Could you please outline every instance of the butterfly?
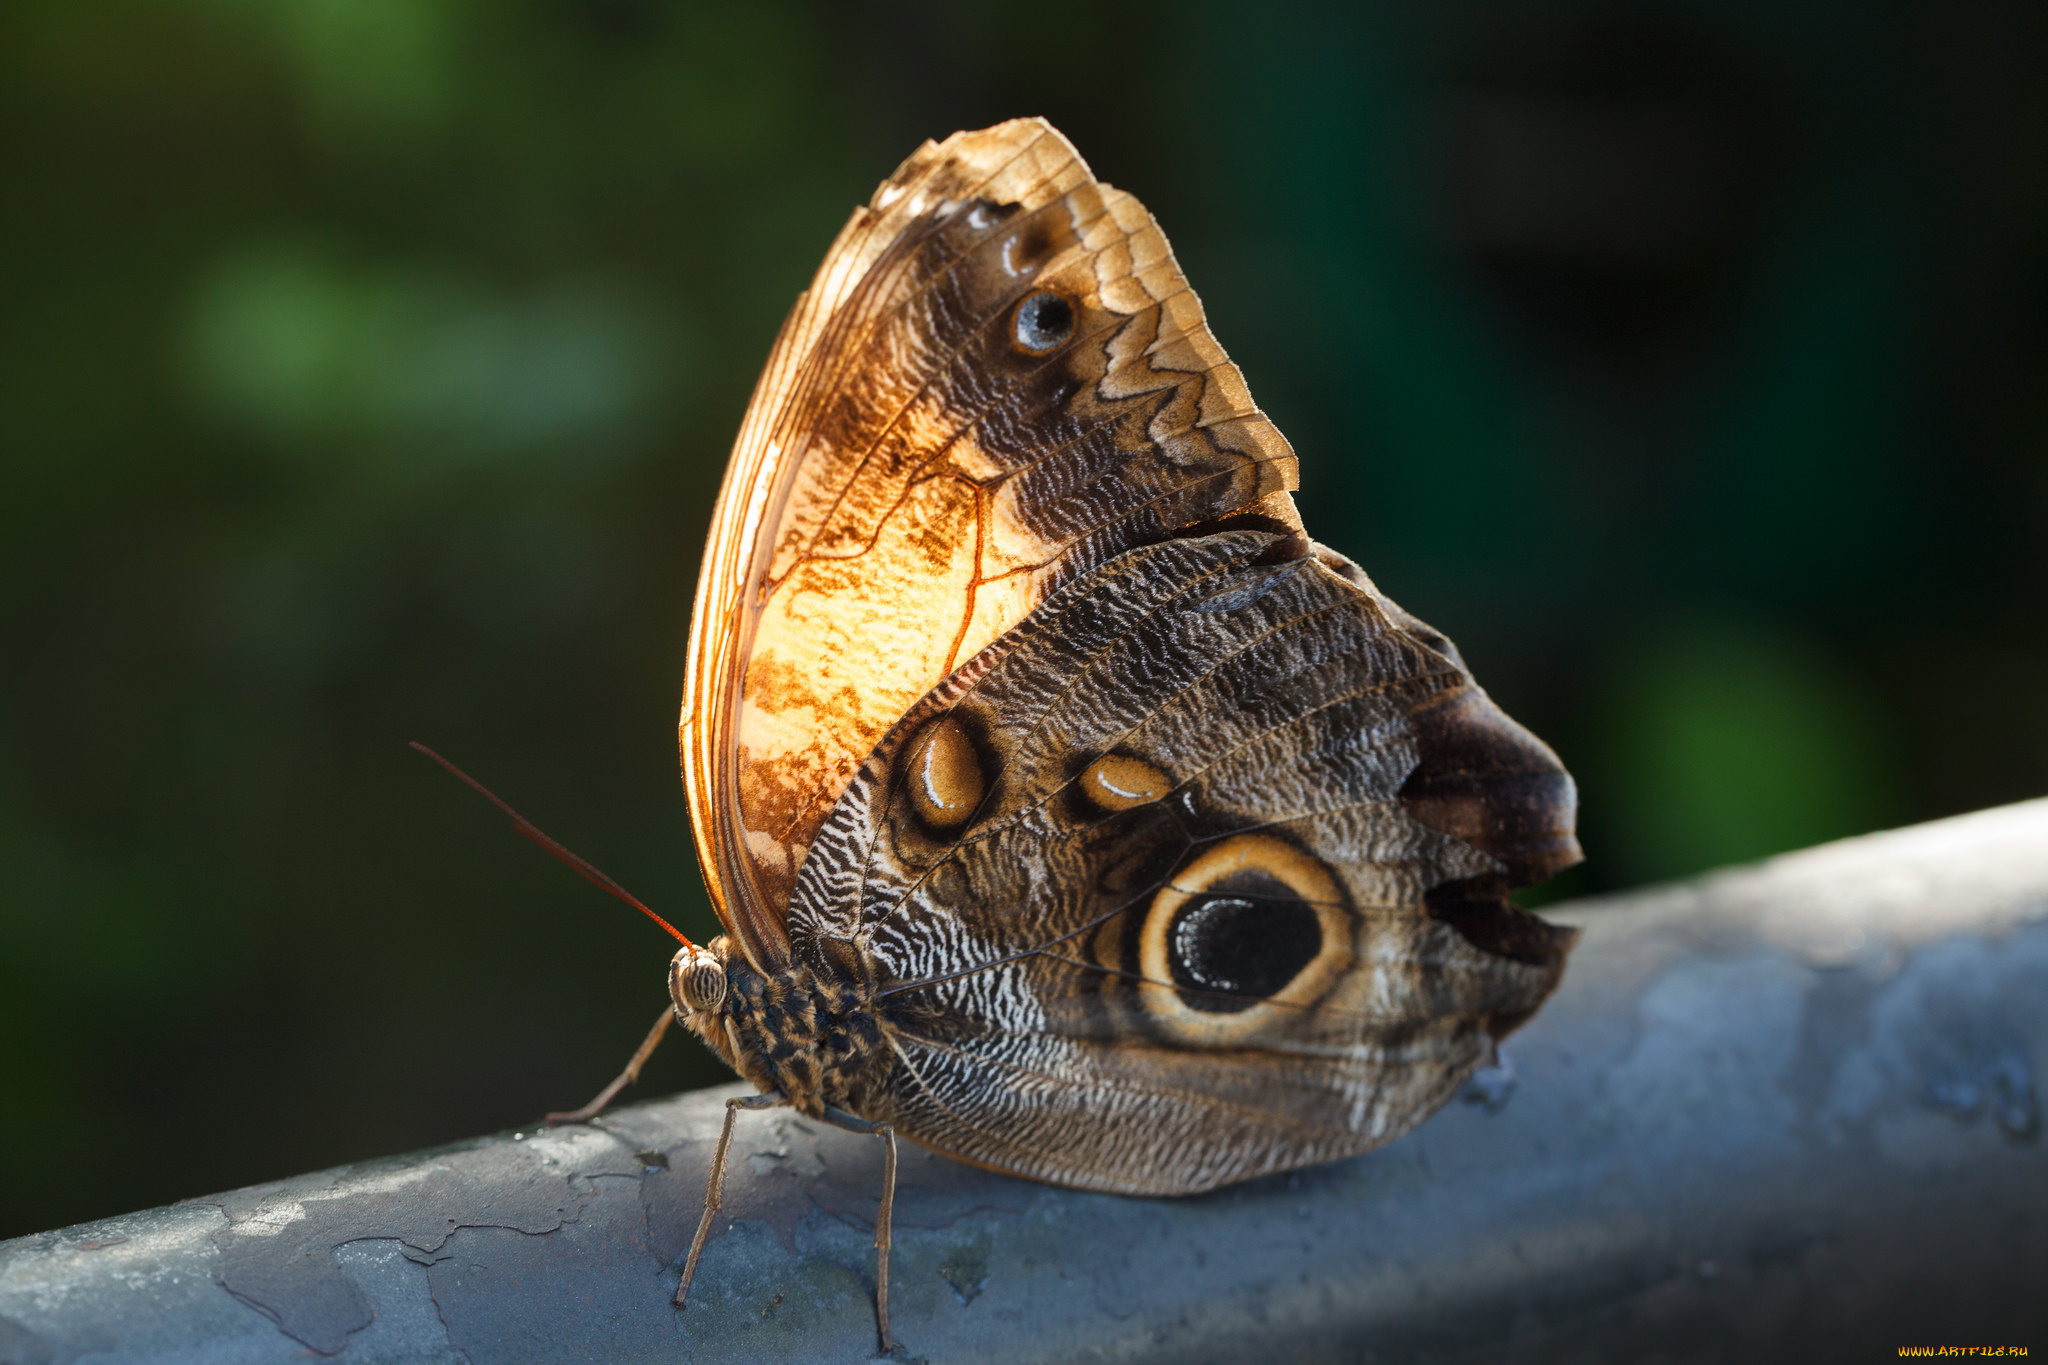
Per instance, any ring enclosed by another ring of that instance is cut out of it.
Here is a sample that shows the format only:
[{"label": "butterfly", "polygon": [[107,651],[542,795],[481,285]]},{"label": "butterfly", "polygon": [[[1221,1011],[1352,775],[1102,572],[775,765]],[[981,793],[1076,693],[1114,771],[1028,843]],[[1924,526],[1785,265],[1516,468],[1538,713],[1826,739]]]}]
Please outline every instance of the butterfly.
[{"label": "butterfly", "polygon": [[1042,119],[1025,119],[923,145],[852,215],[781,329],[746,412],[717,503],[697,589],[678,739],[696,849],[724,935],[674,956],[667,1008],[625,1074],[574,1118],[589,1118],[630,1080],[674,1018],[761,1091],[729,1105],[699,1227],[674,1298],[681,1306],[717,1209],[736,1110],[785,1105],[887,1143],[875,1273],[881,1346],[890,1350],[887,1270],[896,1135],[992,1170],[1094,1191],[1174,1196],[1350,1155],[1393,1140],[1442,1104],[1558,984],[1574,933],[1516,907],[1507,894],[1577,861],[1574,785],[1553,752],[1490,702],[1449,641],[1383,596],[1357,564],[1309,539],[1294,501],[1297,461],[1216,341],[1157,224],[1136,199],[1096,180],[1070,143]]}]

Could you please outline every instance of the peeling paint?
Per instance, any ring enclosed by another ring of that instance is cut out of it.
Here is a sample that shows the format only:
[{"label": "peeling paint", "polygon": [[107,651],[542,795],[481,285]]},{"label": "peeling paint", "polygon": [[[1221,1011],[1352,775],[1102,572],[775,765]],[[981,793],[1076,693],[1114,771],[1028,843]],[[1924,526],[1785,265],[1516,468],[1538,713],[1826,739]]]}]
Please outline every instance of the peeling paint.
[{"label": "peeling paint", "polygon": [[[2048,1258],[2048,1144],[2039,1139],[2039,1086],[2048,1051],[2048,804],[2036,803],[2027,829],[1994,812],[2006,843],[1951,831],[1907,848],[2007,866],[1921,867],[1881,840],[1859,845],[1880,874],[1871,919],[1858,921],[1853,858],[1796,859],[1573,913],[1587,932],[1556,999],[1515,1038],[1512,1103],[1452,1105],[1406,1139],[1367,1156],[1181,1200],[1115,1199],[1009,1180],[906,1148],[896,1211],[891,1308],[906,1360],[1232,1361],[1260,1355],[1309,1360],[1674,1359],[1876,1357],[1911,1339],[2038,1340]],[[684,1313],[668,1306],[730,1087],[625,1108],[589,1125],[509,1134],[0,1244],[0,1362],[304,1362],[310,1350],[340,1362],[869,1360],[873,1347],[871,1230],[880,1188],[880,1145],[787,1115],[740,1115],[727,1202]],[[1782,875],[1792,902],[1864,935],[1797,938],[1761,910]],[[1929,933],[1907,924],[1906,886],[1938,898]]]}]

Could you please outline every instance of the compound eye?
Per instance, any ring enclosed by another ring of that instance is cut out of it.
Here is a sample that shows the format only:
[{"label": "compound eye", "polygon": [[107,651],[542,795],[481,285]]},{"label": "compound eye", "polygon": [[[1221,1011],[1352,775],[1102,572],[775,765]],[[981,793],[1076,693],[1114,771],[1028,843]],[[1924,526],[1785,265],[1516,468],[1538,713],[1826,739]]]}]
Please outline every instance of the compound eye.
[{"label": "compound eye", "polygon": [[713,1011],[722,1004],[727,993],[727,979],[723,963],[713,953],[695,946],[681,949],[672,961],[670,973],[670,989],[673,1002],[680,1013]]}]

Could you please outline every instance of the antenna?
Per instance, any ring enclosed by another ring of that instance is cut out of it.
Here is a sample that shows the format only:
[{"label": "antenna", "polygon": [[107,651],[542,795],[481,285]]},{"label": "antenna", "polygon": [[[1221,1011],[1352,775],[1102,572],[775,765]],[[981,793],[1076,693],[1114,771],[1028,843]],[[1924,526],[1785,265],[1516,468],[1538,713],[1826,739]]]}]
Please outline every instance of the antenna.
[{"label": "antenna", "polygon": [[609,876],[539,829],[481,783],[434,750],[416,741],[410,741],[408,746],[435,762],[490,801],[510,817],[517,832],[564,863],[590,883],[640,910],[686,947],[697,947],[688,938],[645,904],[626,891]]}]

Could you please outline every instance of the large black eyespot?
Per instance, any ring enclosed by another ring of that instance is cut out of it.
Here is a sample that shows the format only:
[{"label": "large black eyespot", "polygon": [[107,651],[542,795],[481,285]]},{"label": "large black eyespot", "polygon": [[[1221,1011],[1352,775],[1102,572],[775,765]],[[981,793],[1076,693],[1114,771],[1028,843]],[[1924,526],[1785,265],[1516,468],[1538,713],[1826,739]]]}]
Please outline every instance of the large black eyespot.
[{"label": "large black eyespot", "polygon": [[1014,333],[1017,346],[1028,354],[1041,355],[1048,353],[1070,338],[1075,328],[1076,316],[1072,304],[1058,293],[1042,291],[1028,296],[1018,305],[1015,316]]},{"label": "large black eyespot", "polygon": [[1169,967],[1182,1000],[1190,1009],[1211,1013],[1239,1013],[1278,993],[1318,956],[1322,947],[1322,924],[1317,911],[1276,878],[1253,874],[1229,879],[1233,885],[1214,894],[1190,898],[1177,912],[1167,931]]}]

